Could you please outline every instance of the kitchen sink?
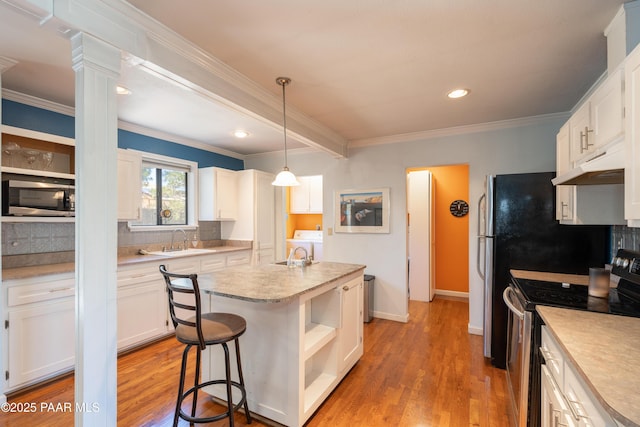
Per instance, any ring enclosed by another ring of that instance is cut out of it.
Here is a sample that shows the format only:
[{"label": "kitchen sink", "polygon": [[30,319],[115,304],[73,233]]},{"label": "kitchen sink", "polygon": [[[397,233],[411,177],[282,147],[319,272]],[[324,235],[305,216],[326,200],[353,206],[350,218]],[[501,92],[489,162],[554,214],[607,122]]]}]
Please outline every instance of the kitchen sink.
[{"label": "kitchen sink", "polygon": [[[296,267],[302,267],[302,260],[298,259],[294,260],[293,261],[293,265]],[[287,265],[287,261],[285,260],[283,261],[279,261],[274,263],[274,264],[279,265]],[[311,261],[311,263],[310,264],[306,264],[307,266],[309,265],[316,264],[320,261]]]},{"label": "kitchen sink", "polygon": [[169,257],[182,257],[186,256],[197,255],[212,254],[217,252],[217,250],[213,249],[195,248],[191,248],[186,250],[162,251],[156,251],[148,252],[149,255],[153,255]]}]

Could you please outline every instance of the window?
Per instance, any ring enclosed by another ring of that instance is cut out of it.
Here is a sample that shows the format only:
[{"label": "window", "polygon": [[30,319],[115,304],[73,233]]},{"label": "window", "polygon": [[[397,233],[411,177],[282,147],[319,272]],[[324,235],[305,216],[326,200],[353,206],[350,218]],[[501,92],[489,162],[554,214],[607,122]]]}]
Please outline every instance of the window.
[{"label": "window", "polygon": [[142,159],[142,204],[141,219],[137,221],[132,221],[128,224],[131,229],[150,230],[152,226],[162,230],[170,226],[179,227],[185,227],[196,226],[195,210],[196,204],[196,182],[197,164],[184,160],[165,157],[143,152]]}]

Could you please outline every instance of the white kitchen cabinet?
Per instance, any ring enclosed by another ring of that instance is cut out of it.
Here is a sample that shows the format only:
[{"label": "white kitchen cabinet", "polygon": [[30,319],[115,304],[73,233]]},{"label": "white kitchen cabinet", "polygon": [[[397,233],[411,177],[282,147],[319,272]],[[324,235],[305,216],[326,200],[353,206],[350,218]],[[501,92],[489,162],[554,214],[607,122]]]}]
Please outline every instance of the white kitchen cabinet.
[{"label": "white kitchen cabinet", "polygon": [[246,251],[236,252],[227,256],[226,263],[227,267],[231,267],[235,266],[251,264],[252,256],[252,252],[248,250]]},{"label": "white kitchen cabinet", "polygon": [[118,350],[122,350],[162,336],[166,334],[168,321],[167,314],[167,299],[164,282],[156,264],[146,264],[123,267],[118,270],[117,306],[118,318]]},{"label": "white kitchen cabinet", "polygon": [[612,142],[621,140],[624,134],[624,92],[623,83],[624,73],[622,67],[609,76],[596,90],[590,99],[592,139],[593,139],[593,149],[588,147],[587,151],[591,152],[595,149],[605,146]]},{"label": "white kitchen cabinet", "polygon": [[117,167],[118,169],[118,184],[117,188],[118,192],[118,199],[117,215],[118,220],[139,220],[141,215],[142,191],[141,185],[142,185],[141,173],[142,169],[142,158],[141,153],[132,150],[118,149]]},{"label": "white kitchen cabinet", "polygon": [[[556,219],[562,223],[565,221],[574,222],[574,203],[575,195],[574,186],[564,185],[558,185],[556,188]],[[556,138],[556,148],[557,152],[556,159],[556,165],[557,175],[560,175],[571,169],[570,148],[570,126],[567,122],[559,131]]]},{"label": "white kitchen cabinet", "polygon": [[541,427],[557,427],[561,426],[570,427],[578,427],[577,423],[570,414],[570,411],[561,391],[546,366],[542,364],[541,371],[541,412],[540,423]]},{"label": "white kitchen cabinet", "polygon": [[290,213],[301,214],[307,214],[312,213],[319,214],[323,214],[323,189],[322,178],[321,174],[316,176],[302,176],[297,178],[300,183],[300,186],[290,187]]},{"label": "white kitchen cabinet", "polygon": [[342,285],[339,290],[341,298],[341,321],[337,336],[338,336],[339,372],[343,371],[354,364],[363,354],[363,277],[359,277]]},{"label": "white kitchen cabinet", "polygon": [[213,167],[199,168],[199,220],[210,220],[231,221],[236,220],[238,212],[237,172],[221,168]]},{"label": "white kitchen cabinet", "polygon": [[593,143],[588,140],[592,133],[590,116],[591,112],[588,99],[571,117],[569,120],[570,134],[570,156],[571,162],[576,162],[588,154],[587,150],[589,147],[593,147]]},{"label": "white kitchen cabinet", "polygon": [[640,45],[630,53],[625,62],[624,68],[625,74],[625,103],[626,107],[625,138],[625,205],[624,203],[625,215],[629,226],[636,227],[640,227]]},{"label": "white kitchen cabinet", "polygon": [[547,363],[541,367],[541,426],[598,427],[615,427],[616,423],[604,410],[587,386],[576,373],[576,369],[572,364],[569,357],[563,352],[562,348],[552,336],[546,326],[542,326],[541,341],[541,351]]},{"label": "white kitchen cabinet", "polygon": [[238,172],[238,212],[237,221],[232,224],[223,224],[223,231],[225,238],[232,240],[244,240],[251,241],[253,246],[251,263],[255,265],[271,263],[275,261],[275,191],[272,184],[273,176],[265,172],[254,170],[244,170]]},{"label": "white kitchen cabinet", "polygon": [[3,290],[7,296],[6,305],[7,314],[5,331],[8,350],[5,354],[6,359],[5,390],[10,391],[44,380],[73,369],[75,358],[75,300],[73,296],[75,292],[74,278],[73,273],[4,281]]},{"label": "white kitchen cabinet", "polygon": [[570,157],[572,162],[580,162],[596,155],[597,150],[622,139],[624,132],[623,71],[620,69],[608,77],[569,119],[571,148]]},{"label": "white kitchen cabinet", "polygon": [[[605,185],[556,185],[556,218],[561,224],[570,225],[619,225],[626,224],[624,213],[625,186],[621,184],[609,184]],[[573,117],[559,131],[556,138],[556,145],[557,155],[556,160],[557,176],[573,168],[570,156],[572,147],[570,142],[573,132],[579,132],[572,127]]]}]

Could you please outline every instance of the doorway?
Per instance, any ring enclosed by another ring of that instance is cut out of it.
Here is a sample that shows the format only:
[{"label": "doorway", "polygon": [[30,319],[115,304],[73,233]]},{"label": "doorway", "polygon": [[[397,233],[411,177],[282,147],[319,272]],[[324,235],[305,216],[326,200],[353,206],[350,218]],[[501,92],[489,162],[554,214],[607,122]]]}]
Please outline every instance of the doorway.
[{"label": "doorway", "polygon": [[469,164],[434,166],[407,169],[407,281],[409,300],[432,301],[436,295],[468,299],[469,283],[469,218],[468,211],[452,210],[452,206],[468,205],[469,195]]}]

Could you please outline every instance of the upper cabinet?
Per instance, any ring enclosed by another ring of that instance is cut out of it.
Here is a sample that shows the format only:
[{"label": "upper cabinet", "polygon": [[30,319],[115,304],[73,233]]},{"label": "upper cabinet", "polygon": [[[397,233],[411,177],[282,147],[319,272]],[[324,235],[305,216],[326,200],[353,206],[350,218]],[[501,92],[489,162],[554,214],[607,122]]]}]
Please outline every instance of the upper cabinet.
[{"label": "upper cabinet", "polygon": [[117,209],[118,215],[118,220],[139,220],[141,217],[142,203],[141,191],[142,179],[141,175],[142,167],[142,157],[140,153],[132,150],[118,149],[118,156],[117,160],[118,170],[118,205]]},{"label": "upper cabinet", "polygon": [[[575,186],[565,185],[560,185],[556,187],[556,219],[562,223],[568,222],[572,223],[574,219],[574,212]],[[570,152],[570,124],[566,123],[559,131],[557,135],[556,146],[557,151],[556,155],[557,171],[557,176],[571,169]]]},{"label": "upper cabinet", "polygon": [[572,162],[579,162],[593,154],[599,149],[619,140],[624,136],[623,69],[619,69],[605,80],[585,102],[572,116],[569,121],[570,127],[571,153],[570,158]]},{"label": "upper cabinet", "polygon": [[[623,70],[619,69],[602,83],[561,128],[556,136],[556,175],[561,175],[613,148],[625,138],[625,109],[623,91]],[[572,225],[603,225],[626,224],[624,213],[624,184],[605,184],[603,185],[556,185],[556,218],[561,224]]]},{"label": "upper cabinet", "polygon": [[625,216],[629,226],[640,227],[640,44],[628,57],[625,62],[624,70],[625,74],[625,102],[627,113],[625,128],[625,173],[624,177],[625,181]]},{"label": "upper cabinet", "polygon": [[290,213],[299,214],[307,214],[311,213],[316,214],[323,214],[323,195],[322,178],[321,174],[316,176],[307,176],[297,177],[301,185],[290,188]]},{"label": "upper cabinet", "polygon": [[199,220],[236,220],[237,216],[237,176],[235,171],[215,167],[199,168]]}]

